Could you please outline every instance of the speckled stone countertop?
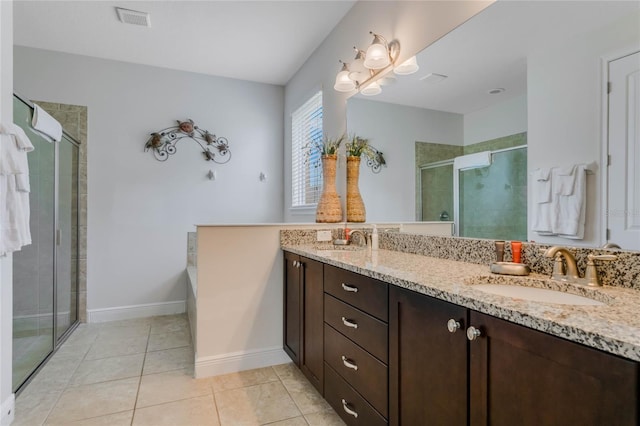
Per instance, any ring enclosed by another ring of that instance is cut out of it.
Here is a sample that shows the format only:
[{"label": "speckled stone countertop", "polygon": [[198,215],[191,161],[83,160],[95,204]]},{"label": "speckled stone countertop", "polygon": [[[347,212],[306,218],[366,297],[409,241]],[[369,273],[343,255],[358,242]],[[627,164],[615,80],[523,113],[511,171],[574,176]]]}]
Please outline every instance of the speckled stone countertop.
[{"label": "speckled stone countertop", "polygon": [[530,301],[490,294],[473,288],[474,284],[492,283],[496,284],[507,283],[515,278],[490,274],[488,266],[387,250],[318,250],[312,245],[285,245],[281,248],[288,251],[373,278],[503,319],[630,359],[640,362],[640,316],[637,311],[640,306],[640,292],[632,289],[613,287],[590,288],[573,284],[550,282],[546,276],[538,275],[517,278],[519,285],[547,288],[553,284],[557,289],[585,296],[604,302],[604,306],[587,306],[565,305]]}]

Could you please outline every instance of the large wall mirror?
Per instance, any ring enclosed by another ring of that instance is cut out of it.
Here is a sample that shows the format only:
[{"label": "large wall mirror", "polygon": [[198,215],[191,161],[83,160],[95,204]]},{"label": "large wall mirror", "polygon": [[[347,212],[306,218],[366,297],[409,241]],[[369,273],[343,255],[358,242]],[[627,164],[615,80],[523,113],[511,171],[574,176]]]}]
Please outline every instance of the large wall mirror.
[{"label": "large wall mirror", "polygon": [[601,162],[602,127],[601,123],[603,62],[617,55],[627,55],[640,45],[640,6],[639,2],[581,1],[555,2],[521,1],[517,2],[497,2],[418,54],[419,71],[414,74],[383,79],[382,93],[371,97],[355,94],[347,102],[347,127],[349,132],[370,139],[371,143],[385,154],[389,166],[379,174],[361,173],[360,187],[371,221],[451,221],[456,223],[456,235],[468,237],[559,242],[533,233],[530,224],[532,198],[530,186],[531,173],[538,168],[582,163],[588,165],[585,237],[565,244],[596,246],[604,242],[606,189]]}]

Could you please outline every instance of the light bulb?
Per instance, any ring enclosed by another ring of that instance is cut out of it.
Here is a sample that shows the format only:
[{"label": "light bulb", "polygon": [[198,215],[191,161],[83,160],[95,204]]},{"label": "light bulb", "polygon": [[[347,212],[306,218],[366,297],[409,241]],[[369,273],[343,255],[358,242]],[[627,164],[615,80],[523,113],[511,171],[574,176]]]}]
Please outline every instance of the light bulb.
[{"label": "light bulb", "polygon": [[349,78],[349,70],[346,63],[344,63],[342,68],[340,72],[337,74],[334,86],[334,90],[341,92],[348,92],[353,91],[356,87],[355,82]]},{"label": "light bulb", "polygon": [[364,65],[367,68],[375,70],[384,68],[388,66],[391,62],[389,57],[389,53],[386,44],[381,39],[379,35],[374,35],[374,39],[372,43],[367,50]]},{"label": "light bulb", "polygon": [[383,91],[378,83],[374,81],[363,88],[362,88],[360,92],[362,95],[369,96],[373,96],[381,93]]},{"label": "light bulb", "polygon": [[419,69],[416,56],[412,56],[412,57],[405,61],[401,64],[394,68],[394,73],[400,75],[407,75],[412,74],[418,71]]}]

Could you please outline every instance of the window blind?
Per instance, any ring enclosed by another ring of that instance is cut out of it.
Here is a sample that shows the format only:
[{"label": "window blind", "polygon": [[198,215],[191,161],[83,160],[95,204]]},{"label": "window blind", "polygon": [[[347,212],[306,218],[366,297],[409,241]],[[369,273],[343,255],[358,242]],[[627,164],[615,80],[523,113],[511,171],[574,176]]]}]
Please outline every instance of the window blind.
[{"label": "window blind", "polygon": [[319,91],[292,113],[292,207],[311,207],[317,204],[322,190],[322,172],[321,153],[316,150],[307,149],[317,143],[322,143],[323,135],[322,127],[323,123],[322,96],[322,91]]}]

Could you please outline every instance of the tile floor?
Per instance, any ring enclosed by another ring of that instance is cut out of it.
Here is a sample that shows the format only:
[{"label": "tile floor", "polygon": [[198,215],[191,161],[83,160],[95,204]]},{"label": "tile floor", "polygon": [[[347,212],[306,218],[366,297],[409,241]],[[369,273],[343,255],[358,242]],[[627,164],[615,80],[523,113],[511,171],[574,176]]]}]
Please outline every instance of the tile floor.
[{"label": "tile floor", "polygon": [[188,321],[185,315],[175,315],[96,324],[81,324],[17,399],[14,426],[59,425],[154,425],[189,426],[220,425],[224,426],[259,425],[344,425],[342,421],[293,364],[286,364],[197,380],[193,378],[193,355]]}]

